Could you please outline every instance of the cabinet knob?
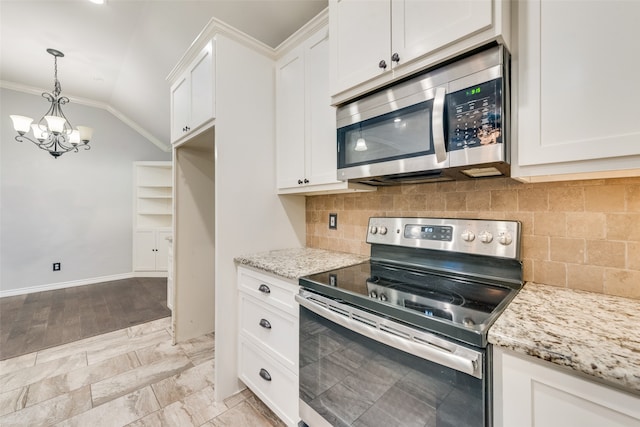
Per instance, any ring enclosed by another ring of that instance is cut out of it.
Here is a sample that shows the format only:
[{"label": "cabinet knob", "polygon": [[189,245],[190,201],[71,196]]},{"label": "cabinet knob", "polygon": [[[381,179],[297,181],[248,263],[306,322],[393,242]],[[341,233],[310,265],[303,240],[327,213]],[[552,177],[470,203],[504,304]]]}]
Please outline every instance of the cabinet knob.
[{"label": "cabinet knob", "polygon": [[298,182],[299,185],[303,184],[303,181],[299,179]]},{"label": "cabinet knob", "polygon": [[271,381],[271,376],[267,370],[263,368],[261,368],[259,372],[259,374],[263,379],[267,381]]},{"label": "cabinet knob", "polygon": [[269,321],[268,320],[263,318],[263,319],[260,320],[259,325],[262,327],[266,329],[271,329],[272,327]]},{"label": "cabinet knob", "polygon": [[310,183],[309,182],[309,180],[305,178],[303,182],[306,184]]},{"label": "cabinet knob", "polygon": [[258,289],[261,292],[265,294],[270,294],[270,287],[265,284],[261,284]]},{"label": "cabinet knob", "polygon": [[399,54],[396,52],[397,53],[393,53],[391,58],[393,62],[394,62],[398,63],[400,60]]},{"label": "cabinet knob", "polygon": [[385,69],[387,68],[387,64],[385,60],[381,60],[378,65],[380,69]]}]

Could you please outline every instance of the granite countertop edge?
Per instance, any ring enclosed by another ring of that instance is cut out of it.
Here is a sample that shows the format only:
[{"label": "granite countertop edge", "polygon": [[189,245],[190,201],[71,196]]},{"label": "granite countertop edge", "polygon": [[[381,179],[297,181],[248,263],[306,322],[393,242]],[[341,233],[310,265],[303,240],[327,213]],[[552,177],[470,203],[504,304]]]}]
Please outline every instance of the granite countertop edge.
[{"label": "granite countertop edge", "polygon": [[626,298],[533,283],[527,283],[489,330],[488,342],[495,346],[565,367],[600,382],[640,396],[640,313],[640,300]]},{"label": "granite countertop edge", "polygon": [[342,252],[311,248],[291,248],[274,250],[239,256],[233,259],[237,264],[252,267],[287,279],[296,280],[302,277],[313,274],[357,264],[368,260],[370,257],[360,255]]}]

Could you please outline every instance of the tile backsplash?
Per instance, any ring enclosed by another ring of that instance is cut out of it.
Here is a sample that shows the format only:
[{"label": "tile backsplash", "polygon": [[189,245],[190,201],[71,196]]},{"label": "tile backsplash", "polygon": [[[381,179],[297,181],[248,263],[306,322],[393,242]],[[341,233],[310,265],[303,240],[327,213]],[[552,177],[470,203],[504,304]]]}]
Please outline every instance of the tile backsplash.
[{"label": "tile backsplash", "polygon": [[[526,184],[507,178],[490,179],[381,187],[376,192],[313,196],[306,198],[306,246],[366,255],[370,253],[369,245],[364,242],[368,220],[372,216],[445,217],[519,220],[522,224],[522,257],[525,281],[591,291],[640,299],[640,178],[632,178]],[[329,229],[329,213],[337,213],[337,229]]]}]

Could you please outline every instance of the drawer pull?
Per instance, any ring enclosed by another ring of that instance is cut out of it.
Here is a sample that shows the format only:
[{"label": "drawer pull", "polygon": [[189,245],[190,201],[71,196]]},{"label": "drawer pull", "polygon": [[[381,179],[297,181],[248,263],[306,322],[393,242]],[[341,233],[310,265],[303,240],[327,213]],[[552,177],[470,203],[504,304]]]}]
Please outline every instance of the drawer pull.
[{"label": "drawer pull", "polygon": [[272,378],[268,371],[263,368],[261,368],[259,374],[263,379],[267,381],[271,381]]},{"label": "drawer pull", "polygon": [[261,284],[258,289],[261,292],[265,294],[270,294],[270,287],[265,284]]},{"label": "drawer pull", "polygon": [[259,323],[260,326],[266,329],[271,329],[272,327],[269,321],[265,319],[261,319]]}]

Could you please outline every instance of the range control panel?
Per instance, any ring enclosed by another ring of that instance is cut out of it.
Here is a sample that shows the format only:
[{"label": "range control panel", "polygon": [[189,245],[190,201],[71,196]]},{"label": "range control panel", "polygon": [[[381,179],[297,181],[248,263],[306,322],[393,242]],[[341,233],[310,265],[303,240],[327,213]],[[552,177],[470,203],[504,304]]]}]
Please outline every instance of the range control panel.
[{"label": "range control panel", "polygon": [[520,234],[521,226],[518,221],[439,218],[394,218],[372,217],[369,221],[366,243],[430,249],[474,254],[507,258],[520,259]]}]

